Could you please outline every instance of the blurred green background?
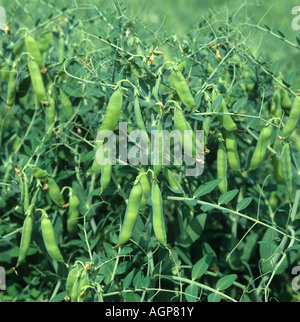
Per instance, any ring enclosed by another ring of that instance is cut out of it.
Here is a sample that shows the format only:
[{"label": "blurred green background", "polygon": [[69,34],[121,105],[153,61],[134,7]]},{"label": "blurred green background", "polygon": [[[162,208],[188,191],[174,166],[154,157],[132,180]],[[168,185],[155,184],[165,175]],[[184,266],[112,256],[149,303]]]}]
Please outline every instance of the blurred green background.
[{"label": "blurred green background", "polygon": [[[267,1],[255,0],[244,1],[239,0],[135,0],[122,0],[122,8],[126,7],[125,14],[139,23],[141,33],[148,32],[154,36],[158,36],[166,34],[171,35],[175,34],[183,37],[186,33],[199,28],[199,21],[208,15],[212,16],[211,21],[222,21],[226,22],[229,14],[233,14],[237,30],[253,44],[253,49],[257,48],[260,52],[273,61],[279,60],[281,72],[285,76],[292,72],[298,73],[299,50],[267,32],[254,26],[258,25],[262,27],[269,26],[276,34],[278,29],[283,33],[288,41],[297,44],[296,39],[300,32],[292,29],[292,21],[295,16],[291,13],[293,7],[300,5],[300,0],[277,1],[265,0]],[[66,0],[62,1],[56,0],[49,1],[25,0],[0,0],[0,4],[8,9],[8,22],[18,21],[21,26],[29,27],[30,21],[33,27],[38,15],[41,23],[48,18],[51,11],[48,7],[52,7],[54,14],[63,8],[86,7],[93,5],[97,6],[100,10],[107,8],[116,9],[116,0]],[[88,9],[79,11],[83,19],[97,15],[97,11]]]}]

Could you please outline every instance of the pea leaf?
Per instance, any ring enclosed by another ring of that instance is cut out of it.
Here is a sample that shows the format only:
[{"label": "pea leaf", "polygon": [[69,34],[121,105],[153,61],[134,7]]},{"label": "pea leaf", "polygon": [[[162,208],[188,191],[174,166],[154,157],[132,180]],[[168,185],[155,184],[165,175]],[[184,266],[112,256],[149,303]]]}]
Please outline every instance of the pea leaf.
[{"label": "pea leaf", "polygon": [[237,277],[237,275],[235,274],[231,274],[226,276],[225,276],[218,280],[217,285],[216,283],[216,288],[219,290],[224,290],[228,288],[233,284]]},{"label": "pea leaf", "polygon": [[187,302],[196,302],[198,297],[198,287],[196,285],[192,284],[191,284],[187,286],[185,290],[185,295]]},{"label": "pea leaf", "polygon": [[194,198],[198,198],[207,194],[214,190],[223,179],[221,178],[222,179],[218,179],[207,182],[202,185],[195,191],[193,196]]},{"label": "pea leaf", "polygon": [[208,254],[203,257],[193,266],[192,271],[192,279],[195,280],[200,278],[207,270],[208,269],[212,258],[210,254]]},{"label": "pea leaf", "polygon": [[252,201],[253,198],[251,197],[247,197],[249,198],[246,198],[242,200],[237,204],[236,211],[238,211],[238,212],[248,207]]},{"label": "pea leaf", "polygon": [[212,110],[214,111],[218,111],[220,108],[222,103],[223,97],[223,96],[221,93],[212,103]]},{"label": "pea leaf", "polygon": [[220,294],[214,293],[212,293],[208,295],[207,300],[209,302],[220,302],[222,298]]},{"label": "pea leaf", "polygon": [[229,191],[223,194],[219,197],[218,202],[219,205],[228,203],[229,202],[236,196],[239,191],[238,189],[234,189],[234,190]]}]

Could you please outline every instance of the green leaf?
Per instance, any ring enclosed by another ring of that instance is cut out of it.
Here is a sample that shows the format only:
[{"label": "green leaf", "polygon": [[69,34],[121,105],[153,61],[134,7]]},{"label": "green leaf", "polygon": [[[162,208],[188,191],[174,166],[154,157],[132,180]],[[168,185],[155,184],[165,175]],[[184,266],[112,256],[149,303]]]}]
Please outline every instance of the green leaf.
[{"label": "green leaf", "polygon": [[229,202],[237,195],[239,191],[238,189],[234,189],[234,190],[229,191],[223,194],[219,197],[218,202],[219,205],[228,203]]},{"label": "green leaf", "polygon": [[237,100],[234,104],[232,108],[234,112],[234,113],[238,113],[242,107],[245,102],[245,99],[241,98],[242,99]]},{"label": "green leaf", "polygon": [[196,302],[198,298],[198,287],[196,285],[192,284],[191,284],[187,286],[185,290],[185,295],[187,302]]},{"label": "green leaf", "polygon": [[214,293],[212,293],[208,295],[207,300],[209,302],[220,302],[222,298],[220,294]]},{"label": "green leaf", "polygon": [[214,190],[223,179],[221,178],[222,179],[218,179],[207,182],[202,185],[195,191],[193,196],[194,198],[198,198],[207,194]]},{"label": "green leaf", "polygon": [[123,280],[122,285],[123,283],[123,289],[125,290],[129,287],[131,283],[133,278],[134,270],[132,271],[128,274],[127,274]]},{"label": "green leaf", "polygon": [[248,207],[252,201],[253,198],[251,197],[247,197],[249,198],[246,198],[242,200],[237,204],[236,211],[238,211],[238,212]]},{"label": "green leaf", "polygon": [[121,262],[117,269],[115,274],[117,275],[119,274],[123,274],[128,271],[131,266],[132,266],[132,262],[128,261],[124,261],[126,262]]},{"label": "green leaf", "polygon": [[223,97],[223,96],[221,93],[212,103],[212,110],[214,111],[218,111],[220,108],[222,103]]},{"label": "green leaf", "polygon": [[217,285],[216,283],[216,288],[219,290],[224,290],[228,288],[233,284],[237,277],[237,275],[235,274],[231,274],[226,276],[225,276],[218,280]]},{"label": "green leaf", "polygon": [[193,266],[192,271],[192,279],[195,280],[199,279],[202,275],[206,273],[207,269],[208,269],[212,258],[210,254],[207,254],[202,258]]}]

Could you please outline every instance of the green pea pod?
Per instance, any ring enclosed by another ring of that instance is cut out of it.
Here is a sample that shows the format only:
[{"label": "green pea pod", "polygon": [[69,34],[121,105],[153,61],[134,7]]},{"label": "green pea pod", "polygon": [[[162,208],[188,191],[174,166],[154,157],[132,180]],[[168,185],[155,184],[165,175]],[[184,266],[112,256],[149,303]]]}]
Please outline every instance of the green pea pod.
[{"label": "green pea pod", "polygon": [[48,99],[45,88],[42,75],[40,69],[38,65],[35,60],[30,59],[28,63],[28,67],[31,79],[35,94],[39,102],[41,102],[47,105],[48,103]]},{"label": "green pea pod", "polygon": [[279,118],[280,118],[282,113],[281,102],[280,90],[278,89],[277,89],[274,94],[274,96],[271,101],[270,111],[273,116]]},{"label": "green pea pod", "polygon": [[[122,107],[123,101],[123,95],[121,90],[119,86],[114,92],[111,97],[108,104],[105,116],[99,130],[99,132],[108,130],[113,132],[115,128],[119,119]],[[103,167],[99,165],[98,167],[98,164],[97,160],[95,159],[93,164],[92,171],[96,171],[97,172],[101,170],[105,173],[105,178],[103,184],[105,186],[110,183],[110,177],[109,173],[111,173],[111,169],[112,168],[107,165],[105,171],[104,169],[102,170]],[[102,146],[103,142],[98,141],[100,142],[97,142],[97,147],[99,148]],[[109,178],[109,182],[108,181]]]},{"label": "green pea pod", "polygon": [[20,40],[16,42],[14,47],[12,51],[14,56],[15,56],[19,55],[22,51],[25,43],[24,39],[20,39]]},{"label": "green pea pod", "polygon": [[164,176],[165,176],[170,187],[175,193],[182,194],[184,192],[183,189],[178,181],[175,177],[172,171],[171,171],[166,167],[164,167]]},{"label": "green pea pod", "polygon": [[80,272],[80,270],[77,265],[75,267],[71,268],[68,274],[66,282],[66,294],[69,299],[71,299],[72,294],[72,290],[75,283],[78,278],[78,276]]},{"label": "green pea pod", "polygon": [[240,159],[238,151],[237,143],[235,135],[233,132],[227,132],[225,138],[226,149],[227,151],[228,161],[230,168],[234,171],[241,171]]},{"label": "green pea pod", "polygon": [[[210,131],[212,120],[212,116],[210,115],[206,115],[202,125],[202,128],[204,132],[204,145],[206,146],[207,144],[208,138]],[[211,109],[208,111],[211,112]]]},{"label": "green pea pod", "polygon": [[11,70],[10,66],[6,65],[2,65],[1,63],[0,70],[0,81],[3,82],[8,83],[9,81],[10,76],[11,72]]},{"label": "green pea pod", "polygon": [[292,187],[293,182],[292,171],[292,163],[291,159],[290,148],[289,143],[285,143],[283,149],[281,160],[281,165],[283,176],[285,179],[286,186],[287,190],[290,200],[291,200],[292,196],[292,191],[293,185]]},{"label": "green pea pod", "polygon": [[90,283],[88,273],[85,269],[84,269],[80,277],[78,287],[78,293],[77,302],[83,302],[87,301],[90,288],[89,289]]},{"label": "green pea pod", "polygon": [[175,128],[181,132],[182,141],[182,145],[184,148],[184,153],[189,156],[199,157],[201,156],[196,155],[197,142],[195,134],[191,126],[187,120],[186,119],[183,112],[179,107],[175,107],[174,112],[174,124]]},{"label": "green pea pod", "polygon": [[[273,156],[272,157],[272,161],[273,172],[275,180],[278,184],[285,184],[285,179],[283,175],[281,163],[280,159],[275,155]],[[273,146],[273,148],[280,156],[280,141],[278,140],[276,140]]]},{"label": "green pea pod", "polygon": [[184,105],[194,110],[196,109],[196,104],[194,99],[187,84],[186,80],[180,71],[173,70],[170,75],[171,81],[175,88],[177,93]]},{"label": "green pea pod", "polygon": [[10,71],[8,83],[7,96],[6,105],[9,107],[13,106],[15,102],[15,100],[17,89],[17,77],[18,73],[16,69],[16,68],[13,67],[11,71]]},{"label": "green pea pod", "polygon": [[45,211],[43,211],[43,213],[41,221],[41,226],[42,234],[45,246],[48,253],[50,257],[58,262],[64,263],[64,260],[59,248],[56,242],[55,237],[54,230],[50,219]]},{"label": "green pea pod", "polygon": [[25,43],[26,49],[31,56],[32,56],[34,60],[41,69],[43,66],[43,61],[41,53],[39,49],[38,43],[36,41],[30,34],[27,34],[26,38],[25,36]]},{"label": "green pea pod", "polygon": [[65,204],[65,202],[60,190],[57,184],[54,179],[49,177],[47,182],[48,186],[48,192],[50,197],[54,203],[60,207],[63,207]]},{"label": "green pea pod", "polygon": [[72,302],[77,302],[79,294],[79,287],[81,272],[76,276],[71,292],[71,297],[70,295],[71,301]]},{"label": "green pea pod", "polygon": [[290,98],[286,89],[282,89],[281,92],[281,104],[282,108],[286,109],[290,109],[292,105],[292,102]]},{"label": "green pea pod", "polygon": [[133,74],[138,78],[145,79],[146,77],[146,76],[138,65],[133,61],[130,62],[130,67]]},{"label": "green pea pod", "polygon": [[67,228],[68,232],[72,234],[75,233],[78,227],[77,225],[79,218],[79,210],[80,202],[77,196],[72,192],[69,198],[69,207],[68,211]]},{"label": "green pea pod", "polygon": [[166,247],[167,247],[167,238],[166,234],[164,218],[163,209],[163,201],[161,192],[158,184],[155,180],[152,182],[151,197],[152,201],[153,221],[153,225],[154,233],[159,243]]},{"label": "green pea pod", "polygon": [[61,89],[60,90],[60,94],[59,99],[61,103],[62,107],[62,111],[66,119],[69,120],[73,117],[74,113],[74,112],[73,108],[72,103],[68,95]]},{"label": "green pea pod", "polygon": [[46,106],[45,117],[45,129],[46,133],[48,132],[51,127],[54,123],[55,122],[56,108],[55,100],[53,97],[49,96],[49,104],[50,105]]},{"label": "green pea pod", "polygon": [[63,32],[60,30],[59,36],[58,53],[58,60],[61,64],[64,61],[65,57],[65,41]]},{"label": "green pea pod", "polygon": [[138,95],[136,95],[134,104],[134,108],[135,118],[137,125],[138,129],[144,131],[146,133],[147,133],[144,121],[142,115],[140,107]]},{"label": "green pea pod", "polygon": [[[163,165],[163,139],[159,134],[158,138],[159,142],[158,143],[158,147],[159,151],[158,152],[158,156],[156,156],[156,160],[154,166],[153,164],[154,178],[156,179],[160,173]],[[156,129],[157,131],[161,131],[163,130],[161,118],[160,116],[159,118],[156,125]]]},{"label": "green pea pod", "polygon": [[224,113],[223,115],[218,115],[218,118],[219,120],[227,131],[233,131],[237,130],[237,126],[236,124],[229,113],[225,100],[223,99],[222,101],[221,108],[219,112]]},{"label": "green pea pod", "polygon": [[157,102],[160,101],[159,92],[160,87],[161,83],[162,76],[160,72],[158,76],[158,77],[155,83],[155,86],[153,88],[153,95]]},{"label": "green pea pod", "polygon": [[38,47],[40,52],[43,53],[47,51],[49,47],[53,42],[53,35],[49,28],[46,28],[43,32],[39,40]]},{"label": "green pea pod", "polygon": [[101,176],[100,181],[101,193],[106,189],[107,189],[111,181],[112,169],[112,165],[108,163],[106,164],[101,166]]},{"label": "green pea pod", "polygon": [[146,170],[142,166],[140,173],[139,172],[140,178],[140,180],[139,178],[142,188],[143,192],[141,201],[140,208],[141,211],[145,210],[145,209],[147,205],[147,196],[150,195],[151,195],[151,187],[148,178]]},{"label": "green pea pod", "polygon": [[296,96],[296,97],[291,108],[289,117],[287,121],[287,122],[283,128],[282,132],[282,136],[286,138],[289,138],[291,134],[292,134],[296,127],[299,122],[300,116],[300,96]]},{"label": "green pea pod", "polygon": [[217,159],[217,173],[218,179],[223,179],[219,184],[218,186],[220,191],[222,194],[226,192],[227,192],[228,185],[227,176],[227,171],[228,165],[227,152],[224,143],[220,140],[218,144]]},{"label": "green pea pod", "polygon": [[250,164],[249,171],[257,169],[263,160],[266,154],[268,145],[269,145],[272,132],[272,128],[269,124],[262,129],[262,130],[260,134],[253,154],[251,160]]},{"label": "green pea pod", "polygon": [[108,104],[105,116],[100,128],[100,131],[107,130],[113,131],[115,128],[119,119],[119,117],[121,112],[123,100],[123,96],[122,92],[120,88],[119,88],[114,91],[114,92],[111,97]]},{"label": "green pea pod", "polygon": [[134,229],[138,216],[142,198],[143,193],[142,186],[140,183],[136,183],[131,190],[128,201],[127,205],[123,224],[119,237],[118,242],[118,246],[125,244],[130,238]]},{"label": "green pea pod", "polygon": [[47,183],[48,179],[48,175],[47,171],[44,170],[40,168],[36,167],[35,167],[33,171],[33,176],[37,179],[44,183]]},{"label": "green pea pod", "polygon": [[29,212],[26,216],[26,217],[23,224],[22,235],[21,239],[20,248],[17,264],[15,268],[16,268],[23,263],[25,259],[29,249],[31,241],[33,224],[33,220],[31,214],[31,212]]}]

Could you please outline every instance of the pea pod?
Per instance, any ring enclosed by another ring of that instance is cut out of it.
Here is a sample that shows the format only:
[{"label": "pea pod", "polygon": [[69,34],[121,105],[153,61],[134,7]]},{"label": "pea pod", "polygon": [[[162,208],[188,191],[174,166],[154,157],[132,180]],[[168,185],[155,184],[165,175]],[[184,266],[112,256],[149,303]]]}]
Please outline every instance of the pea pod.
[{"label": "pea pod", "polygon": [[73,108],[72,103],[68,95],[61,89],[60,90],[60,94],[59,99],[62,106],[62,111],[67,121],[71,119],[73,117],[74,113],[74,112]]},{"label": "pea pod", "polygon": [[25,259],[29,249],[31,241],[33,225],[33,221],[31,213],[31,210],[26,216],[26,217],[23,224],[21,241],[20,245],[20,249],[18,258],[17,265],[14,267],[16,268],[23,263]]},{"label": "pea pod", "polygon": [[[154,178],[156,179],[161,171],[163,164],[163,136],[162,138],[159,134],[158,139],[158,155],[155,156],[155,159],[153,167],[154,174]],[[158,131],[162,131],[163,130],[161,118],[160,116],[157,122],[156,129]],[[161,133],[163,132],[159,132]]]},{"label": "pea pod", "polygon": [[123,100],[123,95],[121,89],[118,87],[114,92],[111,97],[108,104],[105,116],[100,128],[100,131],[107,130],[113,131],[114,130],[116,126],[121,112]]},{"label": "pea pod", "polygon": [[64,61],[65,57],[65,41],[63,32],[60,29],[59,38],[58,55],[58,59],[61,64]]},{"label": "pea pod", "polygon": [[33,176],[37,179],[44,183],[46,183],[48,180],[48,175],[47,171],[44,170],[40,168],[36,167],[35,167],[33,171]]},{"label": "pea pod", "polygon": [[31,79],[35,94],[39,102],[41,102],[47,105],[48,103],[48,99],[42,76],[40,69],[38,65],[35,60],[30,59],[28,63],[28,67]]},{"label": "pea pod", "polygon": [[219,184],[218,186],[220,191],[222,194],[226,192],[228,187],[227,174],[228,162],[226,149],[224,144],[220,138],[219,144],[218,142],[217,161],[217,173],[218,179],[223,179]]},{"label": "pea pod", "polygon": [[164,167],[164,175],[166,178],[169,185],[172,190],[176,193],[182,194],[184,192],[183,189],[178,181],[175,177],[172,171],[171,171],[166,167]]},{"label": "pea pod", "polygon": [[78,285],[78,296],[76,300],[78,302],[83,302],[87,301],[89,292],[89,288],[90,284],[89,278],[87,270],[84,269],[82,273],[81,274]]},{"label": "pea pod", "polygon": [[164,218],[163,209],[163,201],[162,196],[159,185],[155,179],[152,183],[151,196],[152,201],[153,221],[153,227],[155,235],[159,243],[166,247],[167,247],[167,238],[166,234]]},{"label": "pea pod", "polygon": [[[212,116],[210,115],[205,115],[205,118],[202,125],[202,128],[204,132],[204,144],[206,147],[208,139],[208,138],[210,131],[212,120]],[[212,112],[211,105],[211,103],[210,102],[206,102],[207,106],[207,112]]]},{"label": "pea pod", "polygon": [[55,121],[56,107],[55,100],[53,97],[49,96],[49,104],[50,105],[46,106],[45,117],[45,129],[46,133],[48,132],[51,127],[54,123]]},{"label": "pea pod", "polygon": [[72,290],[75,283],[78,278],[79,273],[80,275],[80,270],[78,266],[76,265],[75,267],[71,268],[68,274],[66,282],[66,294],[68,298],[68,300],[71,299],[72,294]]},{"label": "pea pod", "polygon": [[10,68],[8,65],[2,65],[1,63],[0,70],[0,81],[3,82],[7,83],[9,82],[10,74],[11,69]]},{"label": "pea pod", "polygon": [[49,28],[46,28],[43,32],[39,40],[38,47],[40,52],[42,53],[46,52],[51,44],[52,44],[53,40],[53,35]]},{"label": "pea pod", "polygon": [[282,136],[286,138],[290,137],[291,133],[292,134],[296,127],[299,122],[300,116],[300,96],[296,96],[296,97],[291,108],[289,117],[287,121],[287,122],[283,128],[282,132]]},{"label": "pea pod", "polygon": [[43,61],[42,57],[37,41],[29,34],[27,34],[25,38],[25,43],[26,49],[32,57],[37,64],[39,68],[42,68],[43,66]]},{"label": "pea pod", "polygon": [[281,104],[282,108],[286,109],[290,109],[292,105],[292,102],[290,98],[287,90],[286,89],[282,89],[281,92]]},{"label": "pea pod", "polygon": [[292,186],[293,182],[292,171],[292,163],[291,159],[290,148],[289,143],[285,143],[284,145],[282,154],[281,159],[281,165],[283,176],[284,176],[287,190],[290,199],[291,201],[292,195]]},{"label": "pea pod", "polygon": [[251,160],[249,170],[253,170],[257,169],[263,160],[266,154],[268,145],[269,145],[270,140],[272,132],[272,128],[269,124],[262,129],[262,130],[260,134],[253,154]]},{"label": "pea pod", "polygon": [[17,77],[18,73],[15,67],[14,66],[10,72],[9,76],[7,92],[7,96],[6,105],[9,107],[13,106],[15,102],[15,100],[17,89]]},{"label": "pea pod", "polygon": [[220,113],[224,113],[222,115],[218,115],[218,118],[219,120],[227,131],[233,131],[237,130],[237,126],[236,124],[229,113],[225,100],[223,98],[221,105]]},{"label": "pea pod", "polygon": [[88,273],[86,269],[82,268],[78,269],[78,273],[74,272],[74,276],[72,279],[72,286],[69,298],[71,299],[71,302],[83,302],[87,300],[89,291],[89,287],[90,283]]},{"label": "pea pod", "polygon": [[134,108],[135,118],[137,125],[138,129],[144,131],[146,133],[147,133],[144,121],[142,115],[140,107],[138,95],[136,95],[134,104]]},{"label": "pea pod", "polygon": [[74,193],[75,192],[71,192],[69,199],[68,219],[67,220],[67,228],[68,232],[72,234],[75,233],[78,227],[77,225],[79,217],[79,210],[80,202],[78,198]]},{"label": "pea pod", "polygon": [[147,202],[147,196],[151,194],[151,188],[147,175],[146,169],[145,169],[142,167],[139,174],[140,176],[140,180],[139,178],[143,191],[142,198],[140,206],[140,210],[142,211],[146,208]]},{"label": "pea pod", "polygon": [[180,108],[176,106],[174,110],[174,124],[175,128],[181,132],[182,141],[182,145],[184,148],[184,153],[191,157],[193,156],[200,157],[196,155],[196,153],[197,143],[196,138],[191,126],[187,120],[186,119],[183,112]]},{"label": "pea pod", "polygon": [[51,221],[48,216],[46,212],[43,210],[43,214],[41,220],[41,226],[42,234],[45,246],[48,253],[50,257],[58,262],[64,263],[64,260],[59,248],[56,242],[55,237],[54,230]]},{"label": "pea pod", "polygon": [[194,99],[187,84],[187,81],[179,70],[174,70],[171,72],[170,79],[171,83],[173,84],[179,97],[184,105],[194,110],[196,109],[196,104]]},{"label": "pea pod", "polygon": [[120,233],[118,241],[118,246],[125,244],[130,238],[131,236],[137,220],[141,203],[143,192],[142,187],[140,183],[136,183],[131,190],[129,197],[128,202],[126,209],[124,220],[121,232]]},{"label": "pea pod", "polygon": [[271,99],[271,103],[270,110],[271,114],[275,117],[280,118],[282,113],[281,102],[280,90],[278,89],[277,89],[274,94],[273,98]]},{"label": "pea pod", "polygon": [[101,190],[100,194],[106,189],[107,189],[110,183],[112,174],[112,165],[110,157],[110,152],[108,149],[106,152],[105,150],[106,157],[108,156],[107,162],[105,164],[101,165],[101,175],[100,182]]},{"label": "pea pod", "polygon": [[48,192],[50,197],[54,203],[60,207],[63,207],[65,204],[65,202],[60,190],[57,184],[53,178],[49,177],[47,181],[48,187]]},{"label": "pea pod", "polygon": [[[285,184],[285,179],[283,175],[281,163],[280,159],[275,155],[273,156],[272,157],[272,161],[273,172],[275,180],[278,184]],[[280,141],[278,140],[276,140],[273,146],[273,148],[280,156]]]},{"label": "pea pod", "polygon": [[225,138],[226,149],[227,151],[228,161],[230,168],[234,171],[241,171],[240,159],[238,151],[237,143],[235,135],[233,132],[227,132]]},{"label": "pea pod", "polygon": [[[114,92],[111,97],[108,104],[105,116],[99,130],[99,132],[108,130],[109,131],[113,131],[115,128],[119,119],[120,114],[121,112],[123,101],[123,95],[121,90],[119,86]],[[112,168],[107,165],[105,170],[102,171],[106,174],[106,179],[104,183],[106,186],[107,182],[108,177],[110,182],[109,173],[111,173],[111,169]],[[100,169],[101,168],[101,172],[103,167],[102,167],[97,166],[97,161],[95,158],[93,165],[92,171],[96,171]],[[97,147],[100,148],[104,142],[100,141],[98,142],[97,143]]]}]

